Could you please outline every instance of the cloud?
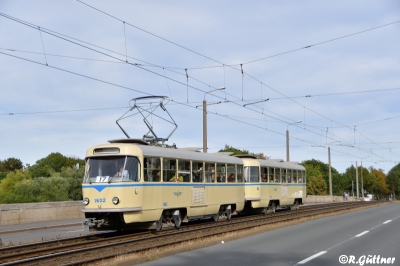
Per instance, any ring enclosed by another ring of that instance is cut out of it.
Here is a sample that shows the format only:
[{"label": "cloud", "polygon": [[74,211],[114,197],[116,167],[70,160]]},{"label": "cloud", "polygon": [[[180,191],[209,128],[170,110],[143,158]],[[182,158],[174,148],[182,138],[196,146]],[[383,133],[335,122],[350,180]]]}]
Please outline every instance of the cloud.
[{"label": "cloud", "polygon": [[[40,113],[36,114],[5,115],[9,113],[36,112],[127,107],[131,99],[146,95],[137,91],[157,95],[167,95],[173,99],[167,106],[179,129],[170,137],[170,143],[174,142],[179,146],[202,146],[202,107],[196,108],[205,98],[208,103],[227,100],[231,102],[208,106],[208,146],[215,152],[227,144],[266,154],[275,158],[285,158],[285,134],[289,123],[303,119],[302,124],[290,126],[292,160],[299,161],[313,158],[327,161],[326,150],[311,147],[312,143],[320,144],[339,139],[351,143],[352,138],[363,144],[357,144],[358,149],[336,147],[343,154],[334,167],[343,172],[352,162],[366,156],[364,150],[372,149],[371,165],[380,155],[388,162],[380,163],[387,172],[400,159],[397,144],[383,144],[386,140],[399,141],[394,133],[400,131],[399,124],[391,120],[359,127],[356,134],[341,124],[351,126],[400,114],[397,102],[399,91],[389,91],[294,99],[271,100],[275,98],[395,88],[399,86],[398,24],[278,56],[243,66],[244,71],[257,79],[241,75],[240,66],[228,66],[282,53],[388,23],[398,19],[398,4],[394,1],[382,3],[360,1],[341,3],[317,3],[313,1],[245,4],[239,1],[204,1],[190,4],[184,1],[164,2],[159,1],[135,2],[118,1],[111,4],[105,1],[86,1],[91,4],[123,20],[225,64],[225,68],[215,62],[129,26],[123,27],[123,23],[78,3],[68,4],[49,1],[20,1],[2,3],[2,12],[38,25],[111,50],[121,54],[93,48],[125,61],[125,54],[161,66],[177,67],[170,69],[143,66],[144,69],[129,65],[55,57],[0,50],[4,52],[53,66],[132,89],[126,89],[0,54],[0,76],[0,122],[3,129],[0,134],[0,159],[16,157],[27,163],[32,163],[52,152],[59,152],[84,158],[87,147],[125,136],[114,122],[124,113],[126,109],[112,109],[100,111]],[[109,57],[43,33],[41,38],[38,30],[29,28],[1,17],[0,30],[1,37],[0,48],[39,52],[71,56],[105,60],[116,60]],[[126,126],[134,137],[141,138],[148,130],[140,119],[127,121]],[[271,101],[242,107],[245,103],[267,98]],[[204,95],[206,91],[224,86],[226,91]],[[218,68],[190,69],[191,67],[218,66]],[[186,79],[185,67],[190,79]],[[165,72],[169,80],[162,77]]]}]

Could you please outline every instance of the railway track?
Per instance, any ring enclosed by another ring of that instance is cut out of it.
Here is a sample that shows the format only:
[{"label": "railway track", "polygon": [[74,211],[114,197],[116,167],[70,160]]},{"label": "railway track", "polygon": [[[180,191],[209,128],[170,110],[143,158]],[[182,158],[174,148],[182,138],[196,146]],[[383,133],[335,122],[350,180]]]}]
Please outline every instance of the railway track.
[{"label": "railway track", "polygon": [[265,215],[238,216],[233,219],[216,222],[200,223],[171,229],[152,232],[145,232],[119,235],[115,233],[81,237],[50,241],[32,244],[0,248],[0,265],[78,265],[141,251],[154,248],[181,243],[186,241],[195,240],[234,231],[238,231],[265,225],[289,221],[312,216],[335,212],[366,206],[371,206],[381,202],[347,202],[345,203],[338,203],[304,206],[298,210],[292,211],[283,211]]}]

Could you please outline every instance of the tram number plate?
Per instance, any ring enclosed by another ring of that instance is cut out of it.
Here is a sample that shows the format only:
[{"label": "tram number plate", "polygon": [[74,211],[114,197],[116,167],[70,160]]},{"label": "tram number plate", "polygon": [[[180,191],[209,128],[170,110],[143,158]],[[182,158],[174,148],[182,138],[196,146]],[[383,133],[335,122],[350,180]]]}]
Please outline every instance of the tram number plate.
[{"label": "tram number plate", "polygon": [[106,198],[96,198],[94,199],[95,203],[105,203],[106,202]]},{"label": "tram number plate", "polygon": [[109,180],[109,176],[97,176],[96,178],[96,182],[108,182]]}]

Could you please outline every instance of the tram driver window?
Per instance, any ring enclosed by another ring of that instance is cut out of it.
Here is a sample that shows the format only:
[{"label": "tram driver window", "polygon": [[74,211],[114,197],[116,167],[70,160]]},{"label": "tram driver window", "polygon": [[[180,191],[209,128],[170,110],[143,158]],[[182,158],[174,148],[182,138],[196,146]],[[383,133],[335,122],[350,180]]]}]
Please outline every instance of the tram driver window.
[{"label": "tram driver window", "polygon": [[135,157],[127,157],[126,165],[125,166],[125,170],[127,170],[129,174],[129,178],[127,179],[124,178],[123,181],[133,181],[137,182],[140,181],[139,171],[138,170],[139,166],[139,162],[137,158]]}]

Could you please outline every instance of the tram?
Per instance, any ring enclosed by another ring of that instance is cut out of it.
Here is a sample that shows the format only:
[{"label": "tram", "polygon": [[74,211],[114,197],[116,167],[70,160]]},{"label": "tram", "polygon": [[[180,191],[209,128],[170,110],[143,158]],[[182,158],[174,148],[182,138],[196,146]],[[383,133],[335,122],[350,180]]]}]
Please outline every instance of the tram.
[{"label": "tram", "polygon": [[194,151],[153,146],[141,140],[134,139],[111,140],[109,143],[92,147],[87,150],[85,172],[82,187],[85,218],[82,223],[91,230],[159,229],[170,227],[179,227],[182,222],[198,219],[211,218],[215,221],[229,219],[234,215],[244,211],[257,212],[273,212],[278,207],[288,206],[293,209],[297,208],[303,201],[306,196],[305,179],[305,168],[297,164],[259,159],[249,156],[231,156],[215,153],[202,153]]}]

